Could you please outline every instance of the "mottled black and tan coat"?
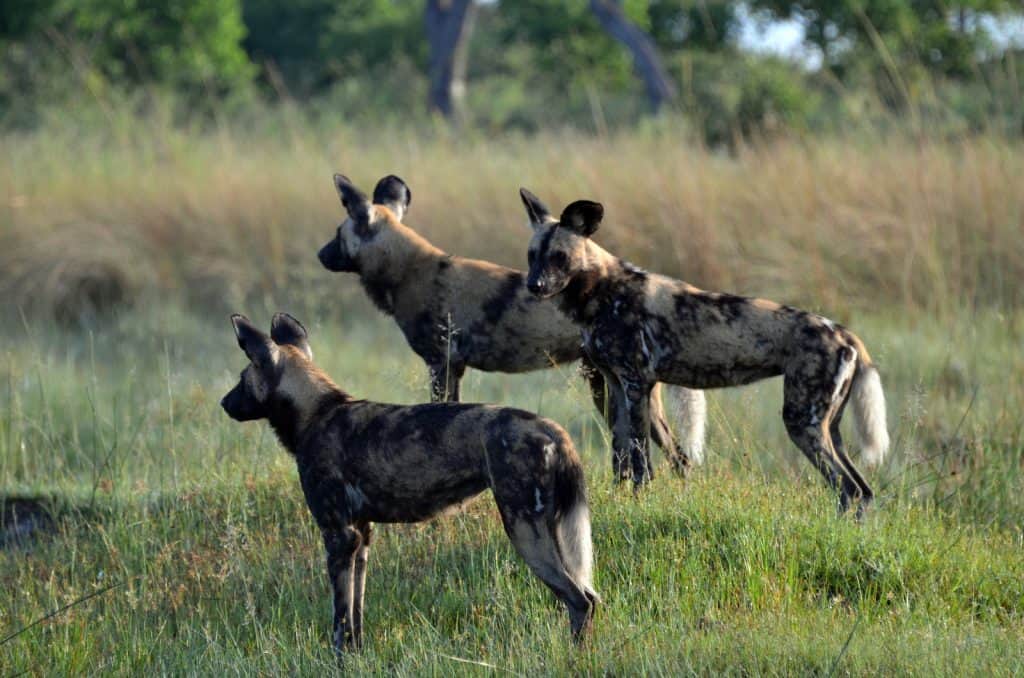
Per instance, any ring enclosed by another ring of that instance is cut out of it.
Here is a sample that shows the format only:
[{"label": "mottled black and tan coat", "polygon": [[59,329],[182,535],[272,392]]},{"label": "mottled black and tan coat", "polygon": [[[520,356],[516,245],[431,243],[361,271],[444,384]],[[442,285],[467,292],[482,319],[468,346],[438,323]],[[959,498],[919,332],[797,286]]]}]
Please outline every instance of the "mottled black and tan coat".
[{"label": "mottled black and tan coat", "polygon": [[231,317],[238,343],[250,360],[237,385],[221,400],[224,410],[237,421],[267,419],[284,447],[294,456],[306,502],[323,536],[334,603],[334,644],[338,651],[361,645],[365,579],[372,524],[422,522],[491,488],[509,539],[531,569],[568,608],[573,637],[578,640],[588,631],[597,597],[591,585],[592,563],[590,521],[582,468],[569,436],[556,423],[525,411],[481,405],[445,403],[404,406],[354,399],[314,366],[305,328],[289,315],[276,314],[269,337],[240,315]]},{"label": "mottled black and tan coat", "polygon": [[[393,175],[379,181],[370,200],[345,177],[336,174],[333,181],[349,217],[337,229],[336,236],[323,246],[318,256],[324,266],[334,272],[356,272],[367,294],[379,309],[395,319],[411,348],[426,362],[430,373],[432,401],[459,401],[460,381],[467,367],[490,372],[522,373],[582,358],[580,331],[550,302],[534,297],[525,287],[525,273],[488,262],[448,255],[402,222],[412,198],[407,184]],[[703,452],[705,405],[701,391],[677,393],[683,429],[677,444],[664,417],[658,388],[652,391],[652,438],[666,453],[676,470],[684,472],[691,459],[699,463]],[[584,362],[583,368],[597,409],[613,420],[621,408],[615,396],[606,404],[604,380],[600,372]]]},{"label": "mottled black and tan coat", "polygon": [[850,399],[862,442],[861,458],[870,465],[880,464],[888,448],[884,397],[877,371],[862,341],[849,330],[819,315],[761,299],[705,291],[678,280],[646,272],[607,252],[590,238],[604,215],[601,204],[584,200],[571,203],[556,220],[536,197],[524,189],[520,192],[534,232],[528,249],[528,288],[539,297],[550,298],[580,328],[587,355],[623,395],[628,406],[613,426],[614,468],[619,477],[630,474],[638,486],[649,477],[647,446],[650,390],[656,382],[706,389],[746,384],[774,376],[784,375],[783,421],[792,440],[840,494],[841,510],[860,500],[859,511],[869,505],[873,493],[845,451],[838,424]]}]

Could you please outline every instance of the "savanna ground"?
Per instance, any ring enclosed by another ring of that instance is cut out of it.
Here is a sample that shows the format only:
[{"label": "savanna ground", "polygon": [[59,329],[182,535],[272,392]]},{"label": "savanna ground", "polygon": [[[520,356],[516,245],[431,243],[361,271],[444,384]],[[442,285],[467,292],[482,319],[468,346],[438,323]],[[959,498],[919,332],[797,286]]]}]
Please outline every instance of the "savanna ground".
[{"label": "savanna ground", "polygon": [[464,398],[536,410],[566,425],[585,459],[593,513],[597,587],[604,599],[589,646],[573,651],[564,613],[513,554],[487,495],[459,515],[416,526],[382,526],[376,533],[367,586],[367,647],[345,665],[355,673],[488,673],[1009,674],[1024,672],[1024,323],[1019,314],[1024,267],[1024,151],[1019,142],[987,137],[938,140],[900,135],[781,141],[717,153],[695,145],[671,125],[598,138],[568,132],[496,139],[454,138],[442,129],[364,134],[350,128],[305,126],[286,114],[203,129],[182,129],[157,116],[84,128],[53,122],[42,131],[0,138],[0,280],[5,320],[0,328],[0,492],[5,500],[0,558],[0,675],[320,673],[332,668],[329,597],[321,547],[302,499],[292,463],[265,424],[232,422],[217,406],[244,364],[226,317],[237,310],[266,325],[273,310],[288,310],[307,323],[319,364],[356,396],[412,403],[427,397],[426,373],[391,321],[373,311],[354,278],[322,271],[314,256],[342,216],[329,176],[341,170],[368,190],[382,174],[398,173],[414,191],[408,223],[449,251],[524,266],[527,231],[516,188],[527,185],[554,209],[579,196],[599,199],[608,210],[598,240],[637,263],[710,288],[766,296],[821,312],[856,329],[882,368],[894,444],[890,461],[870,477],[880,501],[863,525],[835,515],[834,499],[784,435],[779,381],[709,394],[708,460],[685,485],[664,469],[639,500],[611,485],[608,441],[572,365],[526,376],[468,374]]}]

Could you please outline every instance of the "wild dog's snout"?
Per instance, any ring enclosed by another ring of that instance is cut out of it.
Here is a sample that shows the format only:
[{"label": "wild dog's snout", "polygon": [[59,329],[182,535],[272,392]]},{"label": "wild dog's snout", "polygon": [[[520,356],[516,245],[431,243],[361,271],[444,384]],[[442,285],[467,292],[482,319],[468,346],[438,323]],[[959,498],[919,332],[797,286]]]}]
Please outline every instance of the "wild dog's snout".
[{"label": "wild dog's snout", "polygon": [[536,277],[531,277],[527,282],[527,288],[533,295],[542,296],[548,291],[548,286],[547,282],[544,278]]},{"label": "wild dog's snout", "polygon": [[220,404],[225,413],[233,419],[242,422],[256,420],[266,416],[265,408],[253,398],[245,393],[243,386],[239,383],[221,399]]},{"label": "wild dog's snout", "polygon": [[233,418],[237,418],[236,415],[239,409],[239,389],[237,386],[223,396],[219,404],[226,413]]},{"label": "wild dog's snout", "polygon": [[345,259],[342,255],[339,238],[335,237],[328,241],[318,252],[318,259],[325,268],[333,272],[342,272],[346,271],[346,263]]}]

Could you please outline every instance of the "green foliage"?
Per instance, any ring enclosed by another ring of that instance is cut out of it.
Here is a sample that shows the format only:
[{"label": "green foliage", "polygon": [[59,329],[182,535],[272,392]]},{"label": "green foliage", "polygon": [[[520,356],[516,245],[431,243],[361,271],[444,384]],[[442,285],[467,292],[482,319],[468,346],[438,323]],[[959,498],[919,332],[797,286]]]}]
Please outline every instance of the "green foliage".
[{"label": "green foliage", "polygon": [[423,1],[399,2],[392,0],[359,0],[351,2],[339,2],[332,0],[298,0],[284,4],[273,0],[242,0],[243,15],[248,32],[244,45],[252,60],[280,70],[289,89],[299,94],[311,94],[338,80],[357,78],[371,79],[386,73],[398,63],[411,62],[422,70],[426,63],[426,44],[423,25]]},{"label": "green foliage", "polygon": [[239,46],[244,32],[238,0],[126,0],[116,3],[105,0],[56,0],[45,16],[46,26],[63,36],[83,61],[83,66],[113,81],[158,82],[186,88],[206,88],[215,91],[242,83],[251,75],[251,67]]},{"label": "green foliage", "polygon": [[732,53],[720,55],[697,52],[680,55],[669,64],[681,83],[682,105],[685,111],[696,120],[706,142],[713,144],[727,143],[749,136],[762,137],[788,131],[800,131],[808,128],[820,105],[820,96],[803,75],[784,62],[768,58],[754,58]]},{"label": "green foliage", "polygon": [[[604,32],[590,10],[588,0],[562,0],[553,3],[546,0],[524,0],[501,3],[493,13],[493,35],[500,44],[530,45],[530,76],[534,81],[543,76],[555,90],[566,91],[579,88],[581,82],[600,81],[605,89],[614,90],[628,85],[632,78],[631,62],[628,54],[622,46]],[[481,49],[487,49],[485,41],[481,40]]]},{"label": "green foliage", "polygon": [[989,35],[979,18],[984,13],[998,14],[1011,11],[1015,4],[1007,0],[962,0],[952,4],[935,0],[760,0],[753,0],[752,7],[779,17],[799,17],[805,22],[808,41],[819,48],[827,64],[841,73],[859,61],[872,60],[890,70],[889,77],[895,77],[891,71],[916,65],[933,74],[963,78],[972,75],[974,62],[980,49],[989,44]]},{"label": "green foliage", "polygon": [[737,3],[724,0],[651,0],[648,4],[648,13],[652,38],[657,42],[660,48],[667,51],[684,50],[702,50],[717,51],[733,47],[740,25]]}]

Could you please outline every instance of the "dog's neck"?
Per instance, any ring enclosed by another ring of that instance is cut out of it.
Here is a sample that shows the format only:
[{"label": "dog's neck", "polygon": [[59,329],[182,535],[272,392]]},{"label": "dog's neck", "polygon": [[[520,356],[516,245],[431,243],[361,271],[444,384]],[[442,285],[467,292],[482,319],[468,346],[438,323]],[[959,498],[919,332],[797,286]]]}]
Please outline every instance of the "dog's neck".
[{"label": "dog's neck", "polygon": [[339,387],[325,374],[310,364],[307,369],[294,368],[285,371],[270,400],[270,410],[267,419],[282,445],[293,455],[299,455],[302,440],[312,427],[338,405],[353,401],[352,397]]},{"label": "dog's neck", "polygon": [[445,252],[411,229],[394,220],[391,227],[386,246],[372,262],[364,262],[359,271],[360,281],[371,300],[381,311],[389,315],[394,315],[396,308],[396,300],[403,295],[407,286],[416,284],[423,279],[419,274],[423,267],[435,265],[438,260],[446,256]]},{"label": "dog's neck", "polygon": [[584,266],[574,274],[567,287],[556,296],[556,302],[560,309],[576,324],[585,326],[593,320],[604,303],[605,299],[614,288],[633,277],[632,273],[641,271],[637,267],[613,255],[589,239],[585,242],[587,248]]}]

